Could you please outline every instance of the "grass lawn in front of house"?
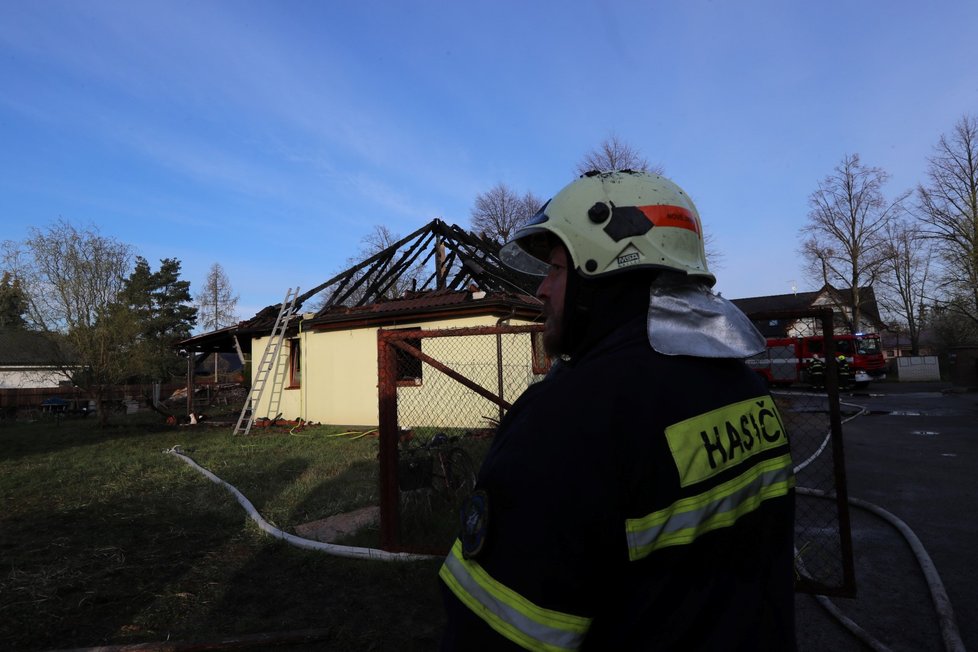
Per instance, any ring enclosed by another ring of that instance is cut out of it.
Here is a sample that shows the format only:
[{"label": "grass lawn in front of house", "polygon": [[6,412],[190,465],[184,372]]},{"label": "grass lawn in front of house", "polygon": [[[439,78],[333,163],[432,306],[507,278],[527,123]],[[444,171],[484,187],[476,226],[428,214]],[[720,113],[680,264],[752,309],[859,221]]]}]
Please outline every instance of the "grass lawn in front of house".
[{"label": "grass lawn in front of house", "polygon": [[[334,437],[339,428],[271,429],[233,438],[227,428],[166,427],[156,415],[139,414],[118,419],[104,429],[84,419],[0,425],[0,638],[10,650],[38,650],[161,641],[211,641],[257,634],[317,629],[322,639],[308,649],[373,649],[426,650],[436,648],[442,617],[437,577],[438,561],[391,563],[342,559],[319,552],[296,549],[261,532],[227,490],[213,483],[179,459],[162,451],[176,446],[247,496],[267,521],[288,532],[298,524],[377,503],[377,439]],[[373,539],[370,531],[357,537]]]}]

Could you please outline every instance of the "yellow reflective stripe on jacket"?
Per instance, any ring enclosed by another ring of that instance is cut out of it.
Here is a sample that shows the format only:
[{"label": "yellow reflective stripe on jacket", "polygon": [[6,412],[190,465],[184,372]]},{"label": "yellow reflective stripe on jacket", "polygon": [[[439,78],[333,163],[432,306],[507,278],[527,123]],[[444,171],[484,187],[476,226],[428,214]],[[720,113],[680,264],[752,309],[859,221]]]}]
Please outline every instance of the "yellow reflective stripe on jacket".
[{"label": "yellow reflective stripe on jacket", "polygon": [[501,635],[528,650],[555,651],[575,650],[579,648],[590,626],[591,619],[546,609],[535,604],[494,579],[476,562],[464,559],[461,552],[461,543],[457,540],[439,572],[440,577],[463,604]]},{"label": "yellow reflective stripe on jacket", "polygon": [[630,560],[634,561],[644,558],[657,549],[690,543],[702,534],[731,525],[739,518],[757,509],[764,500],[786,495],[794,483],[790,454],[786,453],[781,456],[761,463],[748,470],[744,474],[697,495],[679,500],[668,507],[643,517],[625,521]]}]

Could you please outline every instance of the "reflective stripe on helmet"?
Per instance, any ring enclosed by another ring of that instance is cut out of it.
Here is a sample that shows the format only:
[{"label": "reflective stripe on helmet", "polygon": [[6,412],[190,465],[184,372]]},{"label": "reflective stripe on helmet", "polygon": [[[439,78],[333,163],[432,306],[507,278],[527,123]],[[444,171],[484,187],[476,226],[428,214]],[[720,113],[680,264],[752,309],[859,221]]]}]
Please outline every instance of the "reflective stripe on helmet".
[{"label": "reflective stripe on helmet", "polygon": [[698,220],[694,218],[692,212],[686,208],[677,206],[661,205],[655,205],[651,206],[641,206],[637,207],[654,226],[666,226],[686,229],[692,231],[698,235],[702,236],[701,226]]},{"label": "reflective stripe on helmet", "polygon": [[526,649],[551,651],[574,650],[579,648],[590,626],[591,619],[551,610],[536,605],[490,576],[479,564],[462,556],[461,543],[457,540],[438,574],[448,587],[465,606],[501,635]]},{"label": "reflective stripe on helmet", "polygon": [[659,549],[672,546],[689,544],[702,534],[732,525],[741,517],[756,510],[766,500],[787,495],[794,484],[790,454],[785,454],[758,464],[739,476],[698,495],[682,499],[663,509],[642,517],[625,521],[630,560],[637,561]]}]

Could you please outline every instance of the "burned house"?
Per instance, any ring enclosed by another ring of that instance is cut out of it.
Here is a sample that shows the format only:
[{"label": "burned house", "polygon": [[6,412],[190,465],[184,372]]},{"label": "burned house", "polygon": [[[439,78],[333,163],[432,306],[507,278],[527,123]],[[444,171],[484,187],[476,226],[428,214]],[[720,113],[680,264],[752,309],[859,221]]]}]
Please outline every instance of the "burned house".
[{"label": "burned house", "polygon": [[[436,219],[399,241],[306,292],[290,289],[282,303],[271,305],[236,326],[198,335],[180,343],[189,353],[235,352],[249,362],[252,386],[249,409],[253,416],[347,425],[373,425],[378,423],[378,331],[384,329],[455,329],[512,324],[529,324],[541,320],[541,304],[533,295],[539,279],[513,272],[500,263],[498,243]],[[426,364],[415,358],[399,366],[398,385],[423,391],[437,381]],[[459,353],[474,375],[497,368],[495,347],[469,346]],[[527,385],[536,373],[531,364],[534,350],[525,351]],[[525,337],[526,347],[538,348],[538,339]],[[260,397],[255,385],[265,385]]]}]

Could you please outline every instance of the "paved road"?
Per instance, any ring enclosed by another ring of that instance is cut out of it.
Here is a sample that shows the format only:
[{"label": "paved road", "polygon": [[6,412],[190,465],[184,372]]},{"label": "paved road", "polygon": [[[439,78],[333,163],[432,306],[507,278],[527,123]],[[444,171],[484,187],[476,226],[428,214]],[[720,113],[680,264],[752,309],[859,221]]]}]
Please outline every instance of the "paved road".
[{"label": "paved road", "polygon": [[[880,506],[907,524],[922,542],[944,582],[966,650],[978,651],[978,393],[954,391],[949,384],[935,383],[884,383],[844,396],[842,401],[866,408],[867,413],[843,425],[849,496]],[[870,512],[854,507],[851,515],[858,596],[854,599],[834,599],[835,604],[873,637],[893,651],[934,652],[945,650],[934,606],[921,569],[902,535],[889,523]],[[844,628],[809,595],[796,596],[799,649],[803,652],[862,650],[870,649]]]}]

